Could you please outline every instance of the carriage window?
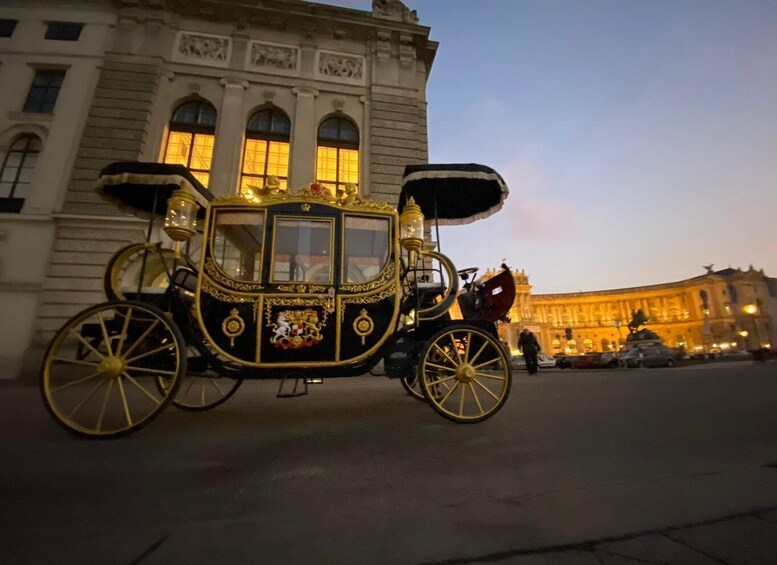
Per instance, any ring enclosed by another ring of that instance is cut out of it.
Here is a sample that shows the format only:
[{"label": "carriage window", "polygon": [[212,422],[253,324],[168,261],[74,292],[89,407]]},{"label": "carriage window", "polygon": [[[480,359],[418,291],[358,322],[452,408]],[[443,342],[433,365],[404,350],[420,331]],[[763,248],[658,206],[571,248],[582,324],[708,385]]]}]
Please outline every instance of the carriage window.
[{"label": "carriage window", "polygon": [[389,222],[387,218],[369,218],[348,216],[345,220],[345,240],[344,273],[343,280],[347,283],[359,283],[368,281],[376,277],[385,265],[388,257],[389,233]]},{"label": "carriage window", "polygon": [[265,219],[263,211],[251,212],[238,212],[225,211],[216,213],[215,230],[212,245],[212,255],[218,266],[233,279],[248,281],[259,281],[261,274],[262,245]]},{"label": "carriage window", "polygon": [[275,223],[274,235],[275,237],[272,262],[272,282],[286,282],[284,281],[332,283],[332,242],[333,222],[329,220],[276,219]]}]

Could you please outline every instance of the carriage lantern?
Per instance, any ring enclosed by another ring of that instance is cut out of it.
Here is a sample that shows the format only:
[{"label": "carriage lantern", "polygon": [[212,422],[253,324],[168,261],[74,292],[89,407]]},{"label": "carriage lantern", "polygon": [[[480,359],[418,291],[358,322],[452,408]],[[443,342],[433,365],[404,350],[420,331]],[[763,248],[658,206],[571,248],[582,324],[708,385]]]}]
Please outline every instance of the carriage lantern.
[{"label": "carriage lantern", "polygon": [[194,197],[190,194],[182,189],[177,189],[168,200],[167,214],[165,219],[164,230],[170,238],[177,242],[187,241],[195,234],[197,217],[197,203]]},{"label": "carriage lantern", "polygon": [[424,216],[420,208],[411,197],[407,202],[402,211],[400,217],[400,243],[404,249],[408,250],[410,265],[414,264],[417,254],[423,247]]}]

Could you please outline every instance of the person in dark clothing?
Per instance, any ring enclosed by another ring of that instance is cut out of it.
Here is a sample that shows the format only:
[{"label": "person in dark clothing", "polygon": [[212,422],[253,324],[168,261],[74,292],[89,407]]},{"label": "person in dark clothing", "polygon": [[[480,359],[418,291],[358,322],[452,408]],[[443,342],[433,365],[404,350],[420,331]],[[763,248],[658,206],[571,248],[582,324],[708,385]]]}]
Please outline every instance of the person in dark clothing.
[{"label": "person in dark clothing", "polygon": [[537,358],[538,354],[541,349],[540,345],[533,333],[526,328],[522,329],[518,342],[518,346],[521,350],[525,360],[527,369],[529,375],[533,375],[537,373],[538,367],[538,362]]}]

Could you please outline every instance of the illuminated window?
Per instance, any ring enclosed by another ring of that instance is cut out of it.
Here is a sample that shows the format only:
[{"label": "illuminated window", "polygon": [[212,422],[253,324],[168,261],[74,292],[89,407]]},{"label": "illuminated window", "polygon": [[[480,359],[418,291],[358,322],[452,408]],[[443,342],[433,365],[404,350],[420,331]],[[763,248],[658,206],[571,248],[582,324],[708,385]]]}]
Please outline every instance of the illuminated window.
[{"label": "illuminated window", "polygon": [[345,184],[352,183],[358,187],[359,175],[359,134],[355,125],[347,119],[340,117],[334,117],[324,121],[318,130],[318,140],[316,170],[317,181],[328,187],[333,193],[344,188]]},{"label": "illuminated window", "polygon": [[252,116],[247,125],[241,177],[240,192],[248,193],[264,186],[270,176],[278,177],[279,187],[283,190],[287,189],[289,160],[290,121],[288,117],[277,109],[266,109],[258,112]]},{"label": "illuminated window", "polygon": [[307,220],[276,217],[273,231],[274,239],[271,282],[282,282],[286,281],[332,283],[333,263],[333,222],[329,220]]},{"label": "illuminated window", "polygon": [[215,136],[216,112],[215,108],[207,102],[197,101],[183,104],[176,109],[169,124],[169,133],[164,158],[164,163],[185,165],[201,183],[207,187],[209,179]]},{"label": "illuminated window", "polygon": [[17,138],[10,147],[0,170],[0,212],[17,213],[21,211],[25,198],[29,195],[30,185],[41,147],[41,139],[31,134],[26,134]]},{"label": "illuminated window", "polygon": [[593,350],[593,343],[591,339],[584,339],[583,343],[584,351],[587,352],[592,352]]}]

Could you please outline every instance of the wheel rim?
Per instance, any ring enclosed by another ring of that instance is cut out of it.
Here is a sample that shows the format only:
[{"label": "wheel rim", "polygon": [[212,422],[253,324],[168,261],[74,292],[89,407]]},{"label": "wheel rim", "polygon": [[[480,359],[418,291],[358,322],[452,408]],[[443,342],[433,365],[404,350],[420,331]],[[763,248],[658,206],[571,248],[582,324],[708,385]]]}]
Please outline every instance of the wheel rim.
[{"label": "wheel rim", "polygon": [[[208,367],[206,358],[194,347],[190,346],[187,366],[189,370],[182,378],[178,391],[171,403],[177,408],[190,411],[202,411],[211,409],[223,403],[233,396],[242,383],[242,379],[236,378],[224,377]],[[169,382],[165,379],[157,379],[157,386],[163,390]]]},{"label": "wheel rim", "polygon": [[495,414],[505,402],[509,393],[511,381],[509,362],[500,344],[489,335],[475,328],[443,330],[432,338],[426,346],[419,369],[422,390],[434,408],[444,416],[459,422],[474,422],[481,421]]},{"label": "wheel rim", "polygon": [[[87,309],[67,322],[54,337],[44,360],[41,388],[47,408],[58,422],[73,432],[92,437],[109,437],[126,434],[145,425],[165,407],[177,390],[181,375],[185,372],[186,360],[182,354],[183,340],[178,330],[160,310],[138,303],[107,303]],[[164,390],[159,390],[154,384],[159,378],[166,382]]]},{"label": "wheel rim", "polygon": [[400,378],[403,387],[410,396],[418,400],[424,401],[426,400],[418,378],[416,374],[412,374],[405,377]]}]

